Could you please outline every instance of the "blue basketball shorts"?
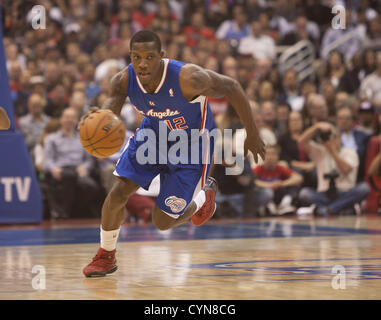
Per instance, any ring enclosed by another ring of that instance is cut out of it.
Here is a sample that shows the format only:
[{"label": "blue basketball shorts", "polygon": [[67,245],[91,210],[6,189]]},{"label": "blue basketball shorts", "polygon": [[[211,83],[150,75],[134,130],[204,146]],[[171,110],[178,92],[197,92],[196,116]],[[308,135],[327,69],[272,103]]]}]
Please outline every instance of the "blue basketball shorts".
[{"label": "blue basketball shorts", "polygon": [[136,140],[136,134],[131,137],[119,159],[115,168],[114,175],[132,180],[134,182],[146,190],[148,190],[153,179],[160,174],[160,191],[156,201],[157,207],[173,218],[177,218],[184,213],[185,209],[204,186],[210,169],[214,148],[214,140],[208,138],[204,148],[205,152],[199,156],[204,159],[198,164],[173,164],[169,163],[163,164],[149,164],[151,163],[140,164],[136,158],[137,148],[144,142]]}]

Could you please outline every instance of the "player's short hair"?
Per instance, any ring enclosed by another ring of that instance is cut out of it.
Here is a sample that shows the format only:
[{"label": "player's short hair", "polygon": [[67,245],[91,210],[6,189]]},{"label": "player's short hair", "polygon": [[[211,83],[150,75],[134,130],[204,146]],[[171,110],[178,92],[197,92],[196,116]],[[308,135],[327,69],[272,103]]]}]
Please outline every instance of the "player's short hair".
[{"label": "player's short hair", "polygon": [[162,51],[161,50],[161,41],[158,35],[155,33],[149,30],[141,30],[134,34],[130,41],[130,50],[132,50],[132,46],[134,43],[153,42],[154,42],[157,48],[158,52]]}]

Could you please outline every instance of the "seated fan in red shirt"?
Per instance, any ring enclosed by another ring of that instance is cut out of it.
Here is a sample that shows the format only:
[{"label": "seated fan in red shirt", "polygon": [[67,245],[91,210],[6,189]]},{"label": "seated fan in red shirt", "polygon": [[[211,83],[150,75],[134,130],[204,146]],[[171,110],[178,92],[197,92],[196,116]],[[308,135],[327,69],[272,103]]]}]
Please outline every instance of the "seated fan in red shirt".
[{"label": "seated fan in red shirt", "polygon": [[292,206],[293,199],[297,196],[298,188],[303,181],[303,177],[296,172],[284,166],[278,164],[279,160],[280,148],[277,144],[273,146],[266,146],[266,156],[263,164],[258,166],[253,169],[253,173],[255,174],[255,181],[256,187],[254,197],[254,202],[257,207],[265,208],[271,215],[282,215],[287,213],[291,213],[295,211],[295,207]]}]

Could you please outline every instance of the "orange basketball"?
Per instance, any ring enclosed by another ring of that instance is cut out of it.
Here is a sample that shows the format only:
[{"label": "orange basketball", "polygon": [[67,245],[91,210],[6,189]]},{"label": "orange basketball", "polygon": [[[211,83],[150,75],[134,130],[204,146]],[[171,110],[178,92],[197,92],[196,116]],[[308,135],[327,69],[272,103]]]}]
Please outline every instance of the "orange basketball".
[{"label": "orange basketball", "polygon": [[119,150],[122,146],[125,140],[126,130],[125,126],[122,120],[110,110],[106,109],[98,110],[91,114],[81,123],[79,128],[80,140],[85,150],[92,155],[99,158],[105,158],[110,156]]}]

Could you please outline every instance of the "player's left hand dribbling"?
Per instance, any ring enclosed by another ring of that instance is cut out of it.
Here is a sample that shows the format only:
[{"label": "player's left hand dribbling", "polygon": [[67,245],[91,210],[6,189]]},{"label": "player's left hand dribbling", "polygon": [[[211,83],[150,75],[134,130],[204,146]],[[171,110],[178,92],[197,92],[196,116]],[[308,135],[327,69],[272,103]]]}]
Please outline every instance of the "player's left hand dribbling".
[{"label": "player's left hand dribbling", "polygon": [[78,124],[77,128],[79,131],[79,129],[83,122],[87,117],[93,113],[99,110],[100,110],[100,108],[95,106],[91,107],[87,110],[87,111],[81,118]]}]

